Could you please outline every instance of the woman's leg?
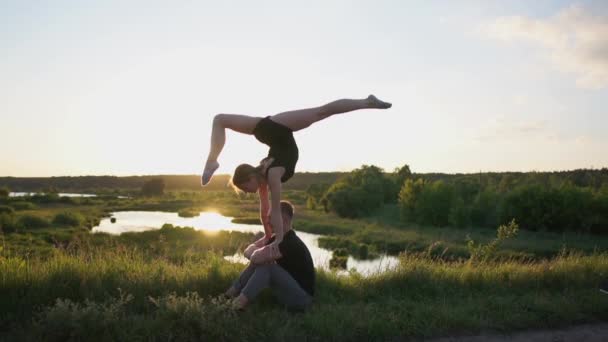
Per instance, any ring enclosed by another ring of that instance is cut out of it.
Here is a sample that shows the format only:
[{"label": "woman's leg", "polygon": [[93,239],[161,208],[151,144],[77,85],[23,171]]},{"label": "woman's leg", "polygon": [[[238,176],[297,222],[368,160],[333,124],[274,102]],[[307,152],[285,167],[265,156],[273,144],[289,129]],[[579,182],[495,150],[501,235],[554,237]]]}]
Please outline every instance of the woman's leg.
[{"label": "woman's leg", "polygon": [[225,143],[225,129],[228,128],[237,132],[251,135],[256,125],[261,119],[260,117],[255,117],[243,115],[231,114],[219,114],[214,117],[212,128],[211,141],[209,154],[206,163],[204,172],[202,176],[202,185],[206,185],[210,180],[214,172],[219,166],[217,159],[222,150]]},{"label": "woman's leg", "polygon": [[370,95],[365,99],[342,99],[331,102],[319,107],[283,112],[275,115],[271,117],[272,120],[288,127],[293,131],[297,131],[305,128],[316,122],[337,114],[348,112],[356,110],[373,108],[378,109],[387,109],[393,106],[389,103],[377,99],[374,95]]}]

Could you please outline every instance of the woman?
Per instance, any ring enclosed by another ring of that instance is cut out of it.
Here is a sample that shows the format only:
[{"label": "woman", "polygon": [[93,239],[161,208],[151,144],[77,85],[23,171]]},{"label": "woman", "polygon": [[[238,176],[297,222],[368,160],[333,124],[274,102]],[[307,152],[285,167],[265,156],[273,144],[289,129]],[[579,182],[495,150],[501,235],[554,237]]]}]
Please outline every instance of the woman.
[{"label": "woman", "polygon": [[[208,184],[214,172],[219,166],[217,159],[225,143],[225,132],[226,128],[245,134],[254,135],[256,139],[270,147],[268,155],[257,167],[247,164],[242,164],[237,167],[231,181],[236,188],[249,193],[258,192],[260,197],[260,216],[266,235],[255,243],[261,248],[271,237],[273,230],[276,237],[274,242],[270,244],[271,250],[278,252],[278,245],[283,239],[282,219],[280,211],[281,191],[281,185],[293,176],[298,158],[298,148],[292,133],[308,127],[315,122],[325,119],[333,115],[366,108],[385,109],[391,108],[391,104],[380,100],[373,95],[369,95],[366,99],[340,99],[318,107],[285,112],[263,118],[243,115],[229,114],[219,114],[214,117],[212,130],[210,151],[202,177],[202,186]],[[272,204],[269,207],[268,188],[272,196]]]}]

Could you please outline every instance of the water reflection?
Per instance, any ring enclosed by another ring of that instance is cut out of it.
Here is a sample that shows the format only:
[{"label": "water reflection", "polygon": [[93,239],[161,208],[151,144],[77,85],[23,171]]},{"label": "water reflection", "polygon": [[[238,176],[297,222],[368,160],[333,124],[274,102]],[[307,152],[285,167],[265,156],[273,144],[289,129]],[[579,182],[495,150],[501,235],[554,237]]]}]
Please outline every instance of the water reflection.
[{"label": "water reflection", "polygon": [[[92,232],[104,232],[112,234],[120,234],[126,232],[139,232],[149,230],[160,229],[166,223],[176,226],[192,227],[197,230],[212,231],[218,231],[222,230],[258,233],[263,231],[262,225],[240,224],[231,222],[232,218],[213,212],[201,212],[199,217],[179,217],[177,213],[167,212],[139,211],[112,212],[112,217],[116,219],[115,223],[111,222],[110,218],[103,218],[98,226],[93,228]],[[398,258],[384,255],[379,258],[371,260],[358,260],[349,256],[347,263],[347,269],[353,269],[362,274],[367,275],[384,271],[396,267],[398,263]],[[332,257],[332,251],[319,247],[318,240],[321,235],[297,231],[297,225],[295,225],[297,234],[307,246],[311,253],[315,266],[329,270],[329,262]],[[225,258],[231,261],[244,263],[249,262],[238,252],[234,255]]]},{"label": "water reflection", "polygon": [[[45,193],[27,192],[10,192],[8,197],[21,197],[30,196],[41,195],[45,195]],[[95,197],[98,195],[92,194],[69,193],[58,193],[59,198],[60,197]]]}]

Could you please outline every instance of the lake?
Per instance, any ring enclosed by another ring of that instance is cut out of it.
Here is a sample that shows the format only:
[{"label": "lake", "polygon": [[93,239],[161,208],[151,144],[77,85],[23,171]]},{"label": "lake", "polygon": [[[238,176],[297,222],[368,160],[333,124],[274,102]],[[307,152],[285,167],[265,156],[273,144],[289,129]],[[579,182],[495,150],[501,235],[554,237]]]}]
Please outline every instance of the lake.
[{"label": "lake", "polygon": [[[263,231],[262,225],[252,224],[240,224],[231,222],[233,218],[213,212],[201,212],[199,216],[189,218],[179,217],[177,213],[152,211],[123,211],[110,214],[117,220],[112,224],[110,218],[105,218],[101,220],[99,225],[93,228],[92,232],[104,232],[112,234],[120,234],[126,232],[139,232],[149,230],[160,229],[166,223],[176,226],[189,227],[203,231],[234,231],[258,233]],[[368,260],[358,260],[349,255],[347,263],[347,269],[353,269],[364,275],[369,275],[391,269],[398,265],[398,258],[382,254],[379,258]],[[332,257],[332,251],[319,247],[318,239],[321,235],[297,231],[297,225],[295,225],[296,233],[307,246],[311,254],[315,266],[325,269],[329,269],[329,262]],[[249,262],[238,252],[232,256],[226,256],[227,260],[244,263]]]},{"label": "lake", "polygon": [[[28,192],[10,192],[8,197],[20,197],[29,196],[40,195],[44,195],[44,193]],[[89,194],[69,193],[58,193],[59,198],[60,197],[95,197],[98,195],[93,194]]]}]

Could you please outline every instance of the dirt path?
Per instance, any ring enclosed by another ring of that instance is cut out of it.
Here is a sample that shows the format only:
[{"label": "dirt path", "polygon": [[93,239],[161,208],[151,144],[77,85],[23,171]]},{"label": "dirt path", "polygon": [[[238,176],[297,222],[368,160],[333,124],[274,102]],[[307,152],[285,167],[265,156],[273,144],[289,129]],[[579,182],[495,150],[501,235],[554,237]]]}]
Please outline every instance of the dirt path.
[{"label": "dirt path", "polygon": [[429,340],[433,342],[502,342],[507,341],[524,342],[601,342],[608,342],[608,323],[594,324],[575,326],[568,328],[553,330],[536,330],[517,332],[508,335],[492,334],[485,334],[474,336],[452,337]]}]

